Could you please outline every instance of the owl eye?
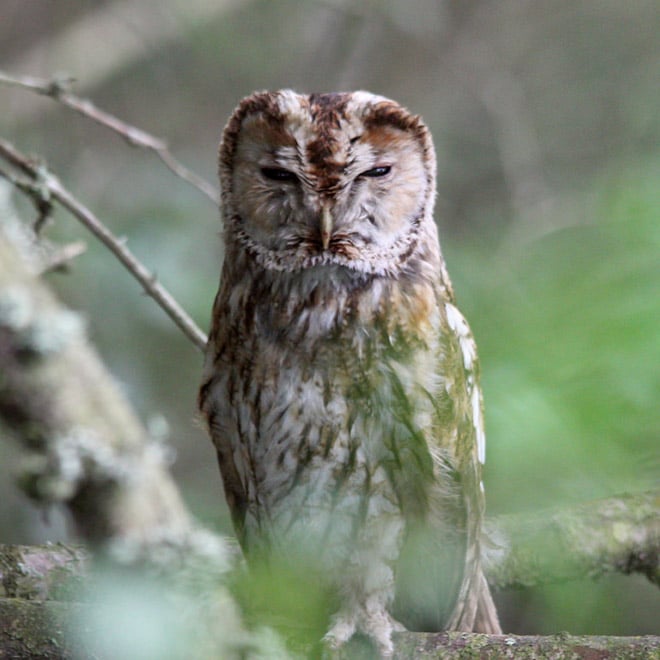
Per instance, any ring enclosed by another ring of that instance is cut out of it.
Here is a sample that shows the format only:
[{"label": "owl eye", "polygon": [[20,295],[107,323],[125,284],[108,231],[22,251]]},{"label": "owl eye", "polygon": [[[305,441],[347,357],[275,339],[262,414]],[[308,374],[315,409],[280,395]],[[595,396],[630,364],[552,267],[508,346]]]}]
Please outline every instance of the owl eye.
[{"label": "owl eye", "polygon": [[261,172],[264,177],[270,180],[284,182],[298,182],[298,177],[292,172],[283,168],[273,167],[262,167]]},{"label": "owl eye", "polygon": [[385,166],[378,166],[361,173],[359,176],[362,177],[369,177],[373,178],[380,177],[387,175],[392,170],[391,166],[387,165]]}]

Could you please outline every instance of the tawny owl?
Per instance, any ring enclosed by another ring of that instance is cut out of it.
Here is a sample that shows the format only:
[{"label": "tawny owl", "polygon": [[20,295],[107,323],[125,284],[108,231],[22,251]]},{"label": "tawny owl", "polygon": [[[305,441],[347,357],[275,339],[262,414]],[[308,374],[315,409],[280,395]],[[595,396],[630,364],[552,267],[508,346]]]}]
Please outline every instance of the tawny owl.
[{"label": "tawny owl", "polygon": [[481,566],[480,535],[484,504],[481,476],[485,444],[476,347],[468,326],[457,307],[441,253],[434,221],[435,157],[430,133],[422,120],[391,100],[365,92],[302,95],[288,91],[255,93],[241,102],[225,128],[219,156],[226,254],[212,324],[199,400],[218,454],[225,492],[239,539],[249,559],[274,555],[312,558],[338,594],[339,603],[325,640],[338,647],[358,631],[372,638],[384,656],[392,652],[391,632],[403,629],[499,632],[499,624]]}]

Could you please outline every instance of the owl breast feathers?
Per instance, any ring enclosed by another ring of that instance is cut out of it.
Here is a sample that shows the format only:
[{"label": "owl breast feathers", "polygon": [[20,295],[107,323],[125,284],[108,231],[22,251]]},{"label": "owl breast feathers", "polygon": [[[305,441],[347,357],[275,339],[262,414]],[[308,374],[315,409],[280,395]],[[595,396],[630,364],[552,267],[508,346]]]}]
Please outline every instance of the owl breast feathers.
[{"label": "owl breast feathers", "polygon": [[466,321],[457,309],[439,246],[433,215],[435,159],[430,133],[421,119],[390,100],[366,92],[303,95],[288,91],[254,94],[241,102],[226,126],[220,150],[225,256],[213,317],[199,401],[218,454],[225,492],[239,539],[250,561],[278,556],[302,558],[336,591],[340,602],[325,640],[336,647],[359,631],[371,637],[383,656],[392,653],[391,633],[401,628],[500,631],[481,565],[480,532],[484,506],[481,473],[485,445],[476,348]]}]

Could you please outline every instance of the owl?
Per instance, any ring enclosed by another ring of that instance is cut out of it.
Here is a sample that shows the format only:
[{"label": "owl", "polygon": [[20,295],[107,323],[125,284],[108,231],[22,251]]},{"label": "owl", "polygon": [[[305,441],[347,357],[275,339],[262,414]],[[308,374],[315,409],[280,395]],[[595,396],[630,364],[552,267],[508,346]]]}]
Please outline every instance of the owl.
[{"label": "owl", "polygon": [[484,501],[481,473],[486,451],[477,352],[469,327],[458,308],[441,253],[433,214],[436,168],[431,134],[421,119],[389,99],[363,91],[305,95],[285,90],[255,93],[242,101],[226,124],[219,154],[225,253],[198,401],[216,449],[226,495],[235,529],[249,563],[280,556],[302,563],[333,589],[337,605],[329,620],[325,643],[338,648],[358,632],[369,637],[384,657],[393,653],[392,632],[405,629],[500,632],[497,616],[482,570],[481,535]]}]

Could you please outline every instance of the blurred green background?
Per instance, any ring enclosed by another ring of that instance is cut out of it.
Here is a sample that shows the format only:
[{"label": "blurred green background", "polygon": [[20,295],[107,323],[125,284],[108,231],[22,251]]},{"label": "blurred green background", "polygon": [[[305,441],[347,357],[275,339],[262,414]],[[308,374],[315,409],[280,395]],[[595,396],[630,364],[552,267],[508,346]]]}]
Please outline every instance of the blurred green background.
[{"label": "blurred green background", "polygon": [[[169,141],[173,153],[205,178],[215,181],[217,143],[225,120],[240,98],[256,89],[290,87],[303,91],[366,89],[391,97],[424,116],[435,137],[439,163],[437,216],[443,248],[461,305],[474,330],[481,354],[488,432],[487,492],[489,513],[532,511],[657,486],[660,382],[660,45],[658,1],[595,1],[291,0],[3,1],[0,25],[0,68],[14,74],[45,76],[68,73],[78,80],[76,91],[129,122]],[[0,86],[0,134],[25,151],[42,154],[65,184],[121,237],[206,330],[221,263],[218,212],[209,201],[167,171],[151,154],[129,148],[119,137],[45,98]],[[66,302],[86,315],[91,337],[144,420],[160,432],[169,427],[168,442],[178,451],[174,473],[193,512],[214,528],[231,532],[213,450],[196,422],[195,399],[202,358],[116,261],[67,215],[59,212],[46,234],[57,241],[87,239],[89,248],[69,273],[48,278]],[[659,633],[657,590],[638,577],[622,577],[498,595],[505,630],[512,632]],[[37,511],[15,490],[11,475],[19,459],[15,445],[0,432],[0,542],[31,542],[70,538],[61,513]],[[35,212],[16,199],[24,216]]]}]

